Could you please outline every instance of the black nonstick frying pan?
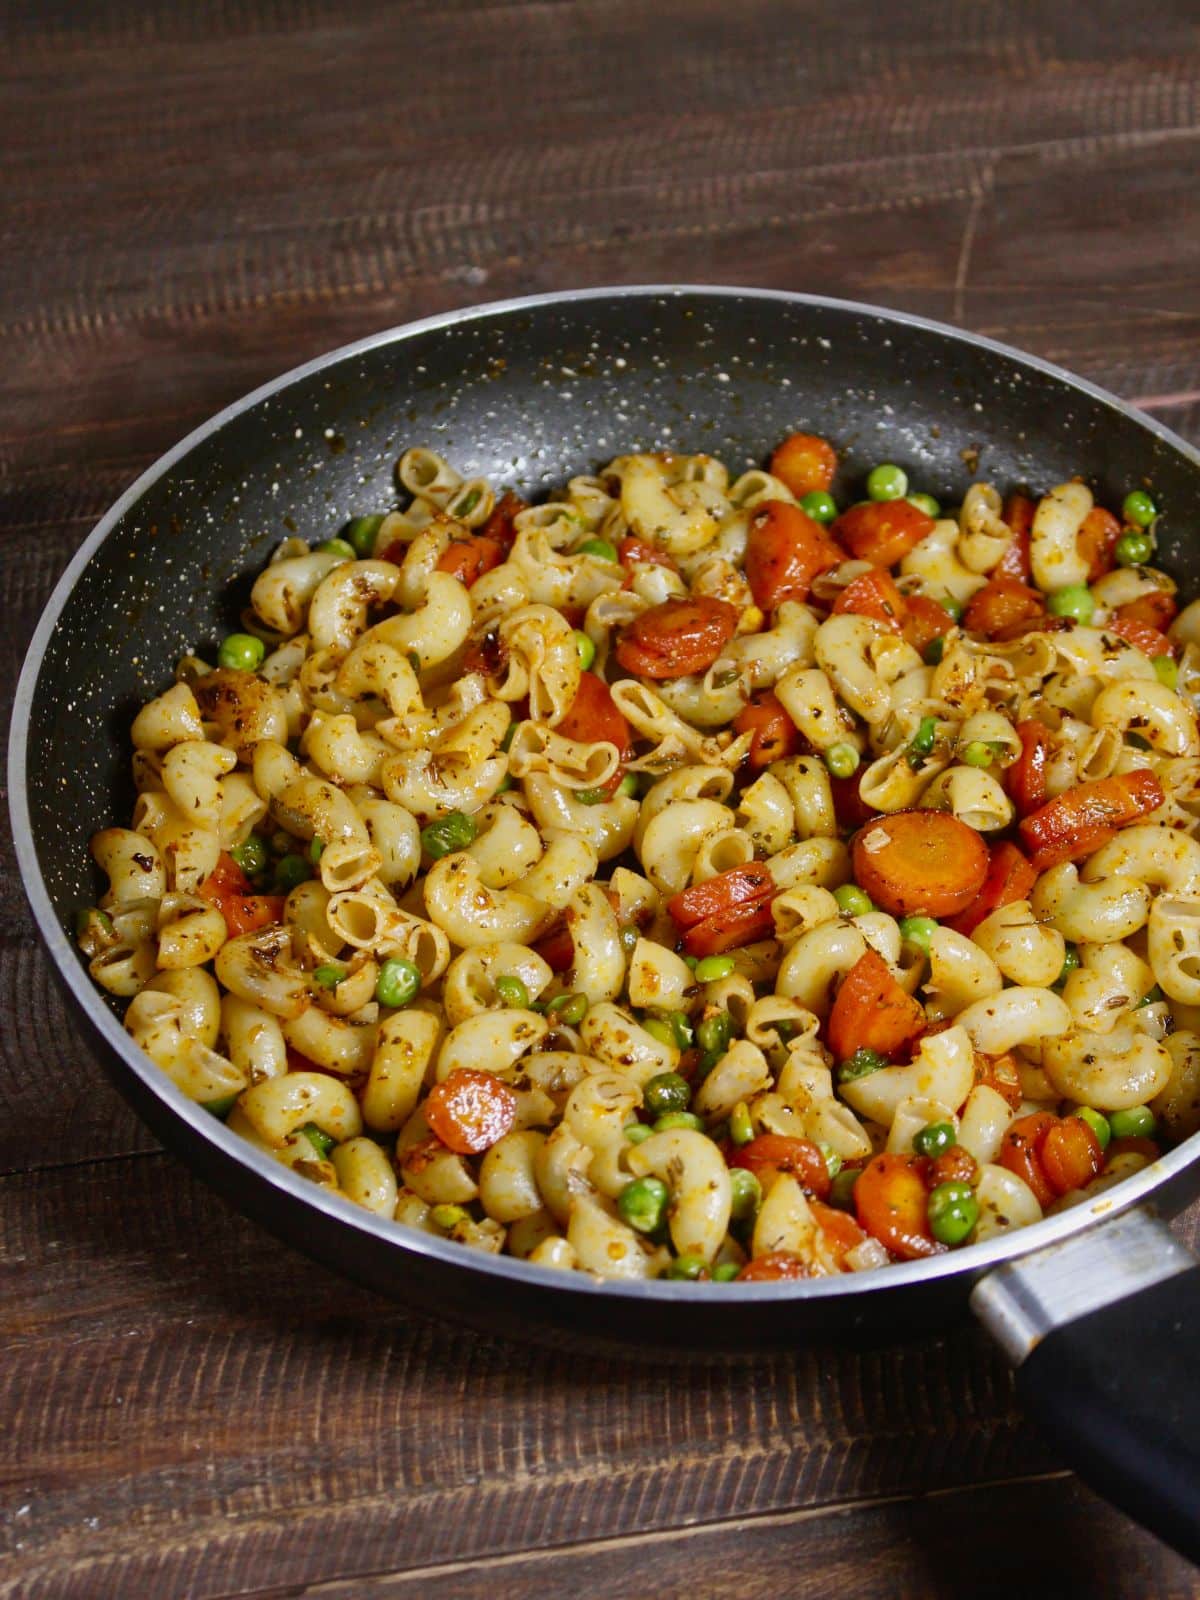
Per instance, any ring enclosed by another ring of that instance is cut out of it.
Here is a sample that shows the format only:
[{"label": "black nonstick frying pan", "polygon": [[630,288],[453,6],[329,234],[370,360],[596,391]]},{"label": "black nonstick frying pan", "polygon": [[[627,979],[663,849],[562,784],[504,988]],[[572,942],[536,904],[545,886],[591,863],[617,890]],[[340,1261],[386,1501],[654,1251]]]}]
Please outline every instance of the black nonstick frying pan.
[{"label": "black nonstick frying pan", "polygon": [[183,1096],[124,1034],[117,1011],[93,988],[70,936],[75,912],[96,894],[87,845],[94,829],[129,817],[128,728],[136,706],[168,684],[177,657],[228,633],[269,550],[292,530],[316,540],[334,536],[349,515],[395,504],[393,464],[407,444],[430,444],[463,471],[535,494],[628,449],[711,451],[733,467],[760,462],[778,439],[803,426],[835,440],[847,485],[882,458],[904,465],[914,485],[954,503],[975,476],[1039,489],[1082,473],[1109,505],[1145,481],[1163,513],[1158,530],[1162,561],[1187,590],[1200,590],[1200,551],[1190,535],[1200,504],[1200,453],[1105,392],[1004,347],[936,324],[868,307],[803,296],[714,288],[631,288],[532,298],[444,316],[379,335],[300,367],[214,418],[152,467],[97,526],[63,576],[36,631],[19,685],[10,743],[10,798],[18,861],[38,925],[59,974],[119,1088],[158,1136],[236,1205],[288,1243],[409,1305],[519,1337],[716,1355],[854,1336],[881,1341],[945,1323],[969,1302],[1012,1357],[1026,1404],[1047,1423],[1064,1460],[1192,1559],[1200,1559],[1200,1388],[1193,1371],[1193,1342],[1200,1333],[1200,1268],[1162,1223],[1200,1192],[1200,1135],[1094,1202],[967,1251],[845,1278],[774,1284],[604,1283],[483,1254],[390,1224],[326,1194],[256,1151]]}]

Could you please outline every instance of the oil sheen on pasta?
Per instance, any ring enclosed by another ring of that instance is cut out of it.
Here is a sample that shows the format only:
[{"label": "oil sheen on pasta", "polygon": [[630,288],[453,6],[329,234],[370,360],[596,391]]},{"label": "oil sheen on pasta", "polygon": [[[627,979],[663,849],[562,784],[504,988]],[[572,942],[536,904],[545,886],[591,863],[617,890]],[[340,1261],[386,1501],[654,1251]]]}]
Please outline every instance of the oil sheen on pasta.
[{"label": "oil sheen on pasta", "polygon": [[129,826],[104,828],[91,847],[108,887],[80,916],[79,939],[95,981],[127,1002],[125,1027],[182,1091],[303,1178],[378,1215],[476,1248],[604,1277],[757,1280],[867,1270],[970,1245],[1096,1194],[1200,1126],[1200,602],[1178,612],[1171,579],[1153,566],[1153,504],[1140,485],[1115,516],[1077,481],[1007,498],[980,482],[948,513],[884,463],[862,484],[841,484],[831,443],[798,433],[740,478],[711,456],[624,455],[532,507],[419,447],[398,462],[401,509],[356,518],[326,545],[286,539],[257,578],[238,635],[179,664],[174,685],[144,707],[131,728],[138,799]]}]

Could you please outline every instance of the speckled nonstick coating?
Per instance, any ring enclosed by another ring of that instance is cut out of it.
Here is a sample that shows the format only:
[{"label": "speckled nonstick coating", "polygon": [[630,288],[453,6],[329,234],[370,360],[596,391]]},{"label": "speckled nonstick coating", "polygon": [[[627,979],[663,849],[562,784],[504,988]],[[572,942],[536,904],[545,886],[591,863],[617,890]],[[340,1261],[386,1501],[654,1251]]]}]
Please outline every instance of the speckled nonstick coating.
[{"label": "speckled nonstick coating", "polygon": [[[136,706],[169,684],[176,658],[193,648],[206,655],[233,625],[272,546],[291,532],[316,541],[334,535],[350,515],[397,505],[394,462],[409,444],[429,444],[462,470],[535,496],[621,452],[655,448],[713,452],[734,470],[761,462],[777,440],[800,426],[830,436],[843,458],[836,492],[854,495],[870,465],[886,458],[907,468],[913,486],[955,503],[977,473],[1001,485],[1040,487],[1082,473],[1108,505],[1146,481],[1161,509],[1160,559],[1187,586],[1199,566],[1189,538],[1200,503],[1200,456],[1187,444],[1107,394],[1020,354],[938,325],[855,304],[747,290],[637,287],[509,302],[396,329],[308,364],[224,412],[152,467],[100,523],[64,576],[37,631],[19,687],[10,746],[10,803],[22,875],[51,957],[118,1085],[160,1137],[244,1211],[308,1253],[413,1305],[512,1333],[721,1352],[857,1332],[883,1339],[952,1314],[983,1267],[1093,1222],[1086,1207],[970,1252],[839,1280],[773,1285],[603,1284],[480,1254],[385,1223],[333,1198],[255,1152],[177,1092],[125,1037],[115,1010],[93,987],[69,937],[76,909],[97,893],[86,844],[93,830],[129,818],[128,729]],[[1156,1190],[1156,1203],[1171,1212],[1200,1189],[1192,1141],[1116,1191],[1117,1210]]]}]

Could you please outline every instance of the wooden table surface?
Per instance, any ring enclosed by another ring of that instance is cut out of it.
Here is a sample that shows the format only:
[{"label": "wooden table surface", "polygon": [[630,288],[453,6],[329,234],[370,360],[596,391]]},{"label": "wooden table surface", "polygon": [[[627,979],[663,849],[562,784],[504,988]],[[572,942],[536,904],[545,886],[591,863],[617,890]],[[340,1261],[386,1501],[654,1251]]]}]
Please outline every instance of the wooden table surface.
[{"label": "wooden table surface", "polygon": [[[0,679],[8,698],[33,624],[63,564],[110,501],[155,456],[223,403],[300,360],[381,327],[463,303],[575,285],[667,279],[781,286],[872,300],[955,322],[1034,350],[1110,386],[1193,438],[1200,438],[1200,42],[1192,0],[947,4],[877,0],[461,0],[9,1],[0,66],[4,247],[0,257],[0,595]],[[165,1155],[110,1089],[52,987],[5,843],[0,869],[0,1231],[4,1263],[0,1418],[4,1597],[551,1596],[1178,1596],[1200,1594],[1195,1572],[1080,1487],[1016,1410],[1004,1365],[973,1328],[865,1356],[831,1348],[723,1371],[579,1362],[424,1323],[287,1251],[224,1207]]]}]

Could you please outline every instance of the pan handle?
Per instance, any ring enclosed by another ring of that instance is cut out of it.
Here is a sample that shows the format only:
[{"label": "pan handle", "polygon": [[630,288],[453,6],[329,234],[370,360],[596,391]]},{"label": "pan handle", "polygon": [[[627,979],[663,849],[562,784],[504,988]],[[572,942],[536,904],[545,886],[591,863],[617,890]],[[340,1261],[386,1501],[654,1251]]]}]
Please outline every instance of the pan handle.
[{"label": "pan handle", "polygon": [[1193,1562],[1200,1563],[1200,1378],[1197,1373],[1196,1340],[1200,1332],[1200,1264],[1151,1210],[1137,1209],[1068,1241],[1005,1265],[978,1282],[970,1305],[1016,1366],[1016,1387],[1024,1408],[1044,1427],[1060,1457],[1086,1482]]}]

